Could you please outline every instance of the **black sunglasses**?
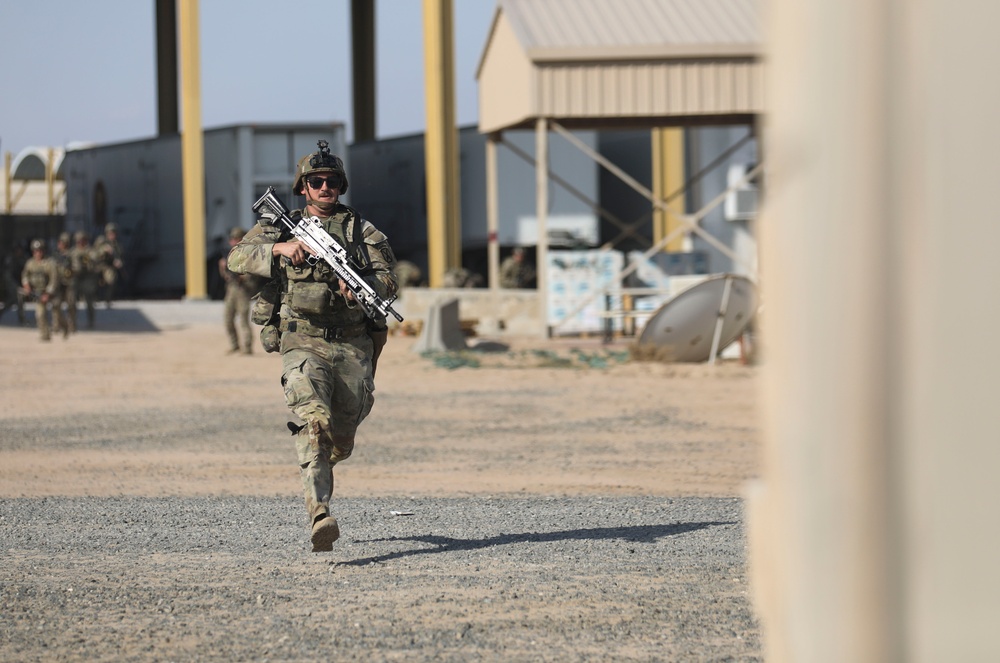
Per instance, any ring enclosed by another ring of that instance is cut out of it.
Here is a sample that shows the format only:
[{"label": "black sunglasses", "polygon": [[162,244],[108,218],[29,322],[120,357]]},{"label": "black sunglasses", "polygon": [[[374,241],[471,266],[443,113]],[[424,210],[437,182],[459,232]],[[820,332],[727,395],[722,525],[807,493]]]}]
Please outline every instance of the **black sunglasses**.
[{"label": "black sunglasses", "polygon": [[334,190],[340,190],[342,183],[342,179],[338,176],[334,175],[334,176],[327,177],[311,176],[306,178],[306,181],[311,188],[317,190],[322,188],[323,183],[326,183],[329,189]]}]

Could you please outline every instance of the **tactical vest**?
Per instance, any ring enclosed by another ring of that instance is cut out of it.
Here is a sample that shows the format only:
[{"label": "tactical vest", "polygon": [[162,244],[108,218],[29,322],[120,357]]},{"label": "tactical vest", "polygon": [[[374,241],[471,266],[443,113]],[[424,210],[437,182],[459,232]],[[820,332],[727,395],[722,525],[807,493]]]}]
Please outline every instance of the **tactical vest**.
[{"label": "tactical vest", "polygon": [[[288,321],[298,320],[308,324],[300,326],[318,329],[329,327],[349,327],[364,322],[365,314],[356,304],[349,307],[347,301],[339,293],[339,281],[335,272],[322,261],[313,266],[306,263],[296,266],[283,259],[280,277],[282,288],[281,302],[283,306],[282,318]],[[358,272],[363,275],[372,268],[363,237],[363,221],[355,210],[339,204],[330,217],[321,220],[325,230],[344,246]],[[300,218],[301,212],[297,211],[292,213],[293,220]],[[281,240],[292,239],[290,233]]]}]

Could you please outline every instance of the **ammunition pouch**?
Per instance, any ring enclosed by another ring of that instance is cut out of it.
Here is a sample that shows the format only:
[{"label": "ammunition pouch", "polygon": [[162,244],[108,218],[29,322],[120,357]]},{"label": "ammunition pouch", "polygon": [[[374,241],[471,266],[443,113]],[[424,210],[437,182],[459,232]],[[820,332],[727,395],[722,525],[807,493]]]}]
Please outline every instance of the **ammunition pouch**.
[{"label": "ammunition pouch", "polygon": [[261,347],[268,353],[277,352],[280,348],[280,332],[277,326],[269,324],[262,327],[260,334]]},{"label": "ammunition pouch", "polygon": [[272,318],[276,314],[280,298],[280,280],[274,279],[265,284],[258,295],[251,312],[250,320],[257,325],[267,325]]},{"label": "ammunition pouch", "polygon": [[287,303],[292,310],[309,315],[321,315],[334,313],[333,298],[334,292],[327,283],[303,281],[289,282]]}]

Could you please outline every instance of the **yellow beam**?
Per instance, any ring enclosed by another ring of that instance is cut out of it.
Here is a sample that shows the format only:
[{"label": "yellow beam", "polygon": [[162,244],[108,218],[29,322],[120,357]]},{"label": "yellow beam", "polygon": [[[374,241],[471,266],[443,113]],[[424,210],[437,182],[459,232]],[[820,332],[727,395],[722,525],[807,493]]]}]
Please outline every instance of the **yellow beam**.
[{"label": "yellow beam", "polygon": [[187,299],[205,299],[207,295],[207,275],[206,270],[203,139],[200,108],[200,61],[198,0],[178,0],[178,22],[181,57],[182,99],[182,157],[186,294]]},{"label": "yellow beam", "polygon": [[453,16],[451,0],[423,0],[425,62],[426,114],[425,152],[427,204],[428,266],[429,286],[441,287],[447,269],[461,266],[461,233],[459,199],[458,154],[458,136],[455,120],[453,36]]},{"label": "yellow beam", "polygon": [[[681,211],[685,210],[685,194],[681,194],[668,201],[667,197],[676,192],[681,190],[685,183],[686,176],[684,164],[684,128],[654,128],[652,132],[652,170],[653,192],[657,199],[671,202],[673,208]],[[661,208],[655,207],[653,214],[653,243],[657,244],[680,226],[681,222]],[[665,251],[681,251],[683,246],[683,236],[679,232],[674,239],[667,243]]]}]

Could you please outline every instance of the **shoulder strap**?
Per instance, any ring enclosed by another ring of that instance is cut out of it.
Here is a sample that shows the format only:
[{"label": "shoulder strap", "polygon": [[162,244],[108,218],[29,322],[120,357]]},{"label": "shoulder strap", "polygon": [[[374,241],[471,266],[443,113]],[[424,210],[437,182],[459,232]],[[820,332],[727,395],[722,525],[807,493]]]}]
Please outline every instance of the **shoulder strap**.
[{"label": "shoulder strap", "polygon": [[[371,261],[367,252],[364,248],[364,240],[363,229],[364,221],[355,209],[342,204],[347,213],[342,223],[342,228],[343,234],[348,244],[346,248],[348,253],[354,261],[357,268],[364,270],[370,267]],[[349,238],[347,231],[347,224],[353,220],[353,231]]]}]

